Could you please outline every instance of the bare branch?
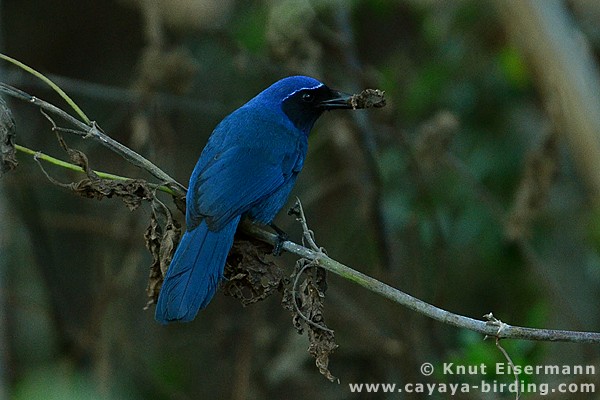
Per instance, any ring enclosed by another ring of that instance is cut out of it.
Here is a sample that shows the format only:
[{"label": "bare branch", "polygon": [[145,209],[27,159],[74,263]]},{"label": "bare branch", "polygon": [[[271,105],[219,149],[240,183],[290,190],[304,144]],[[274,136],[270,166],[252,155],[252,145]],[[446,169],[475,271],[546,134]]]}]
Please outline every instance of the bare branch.
[{"label": "bare branch", "polygon": [[186,188],[171,177],[154,164],[136,152],[105,134],[93,120],[91,126],[80,121],[63,110],[36,97],[30,95],[20,90],[0,82],[0,92],[25,101],[38,106],[43,110],[56,115],[68,122],[77,128],[77,130],[70,130],[67,132],[75,134],[85,139],[90,138],[96,141],[122,157],[127,161],[136,166],[145,170],[158,179],[167,186],[171,187],[177,194],[181,196],[185,195]]},{"label": "bare branch", "polygon": [[[489,336],[504,339],[518,339],[544,341],[576,342],[585,343],[600,343],[600,333],[562,330],[539,329],[507,325],[500,332],[497,326],[488,323],[488,321],[479,320],[452,313],[425,302],[347,266],[323,254],[289,241],[285,241],[282,245],[283,249],[304,258],[315,261],[317,265],[350,281],[423,315],[443,323],[453,326],[466,329]],[[277,236],[260,228],[256,225],[249,222],[243,222],[241,228],[247,233],[258,239],[274,245],[277,240]]]}]

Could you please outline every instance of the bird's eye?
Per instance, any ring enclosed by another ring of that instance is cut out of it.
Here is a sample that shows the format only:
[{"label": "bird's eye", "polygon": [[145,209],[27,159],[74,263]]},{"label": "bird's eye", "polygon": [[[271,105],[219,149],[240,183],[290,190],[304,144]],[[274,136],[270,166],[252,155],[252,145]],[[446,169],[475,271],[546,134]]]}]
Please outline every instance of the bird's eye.
[{"label": "bird's eye", "polygon": [[304,102],[309,103],[313,101],[314,99],[314,95],[310,93],[306,93],[302,94],[302,97],[301,97]]}]

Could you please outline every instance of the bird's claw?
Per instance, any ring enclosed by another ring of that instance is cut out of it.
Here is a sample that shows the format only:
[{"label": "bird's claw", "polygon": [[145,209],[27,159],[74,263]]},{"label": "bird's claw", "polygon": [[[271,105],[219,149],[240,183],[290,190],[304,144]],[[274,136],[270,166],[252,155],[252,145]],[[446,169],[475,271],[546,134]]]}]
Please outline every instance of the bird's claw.
[{"label": "bird's claw", "polygon": [[289,238],[287,234],[283,233],[283,234],[278,233],[277,235],[276,242],[273,249],[272,254],[276,256],[280,256],[282,252],[284,242],[288,241]]},{"label": "bird's claw", "polygon": [[283,248],[284,241],[285,242],[289,240],[289,236],[281,229],[275,225],[271,223],[271,228],[275,231],[277,235],[276,240],[272,253],[273,255],[277,256],[281,255]]}]

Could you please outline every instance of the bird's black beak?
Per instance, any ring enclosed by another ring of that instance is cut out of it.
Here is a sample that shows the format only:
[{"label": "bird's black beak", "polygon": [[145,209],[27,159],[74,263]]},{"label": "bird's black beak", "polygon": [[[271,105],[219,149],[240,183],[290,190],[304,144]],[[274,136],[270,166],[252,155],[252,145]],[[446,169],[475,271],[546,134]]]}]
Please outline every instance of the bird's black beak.
[{"label": "bird's black beak", "polygon": [[326,110],[339,109],[349,109],[353,108],[352,101],[353,95],[339,91],[331,90],[331,97],[318,103],[319,107],[320,107]]}]

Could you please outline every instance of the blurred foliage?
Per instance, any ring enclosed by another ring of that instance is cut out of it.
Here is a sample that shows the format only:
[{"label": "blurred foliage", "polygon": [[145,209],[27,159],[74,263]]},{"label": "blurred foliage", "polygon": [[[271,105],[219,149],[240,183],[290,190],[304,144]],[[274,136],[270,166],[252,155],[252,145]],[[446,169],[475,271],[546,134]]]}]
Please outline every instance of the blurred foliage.
[{"label": "blurred foliage", "polygon": [[[451,1],[331,0],[295,1],[117,1],[99,2],[7,0],[0,3],[2,51],[49,75],[111,136],[140,152],[185,184],[208,136],[220,119],[278,78],[293,74],[313,75],[337,89],[357,92],[367,87],[385,90],[389,106],[379,110],[323,115],[312,133],[308,159],[294,193],[302,199],[310,226],[330,256],[437,306],[477,319],[491,311],[506,323],[536,327],[598,331],[600,327],[600,211],[589,200],[566,144],[549,121],[535,73],[508,37],[491,1]],[[306,349],[307,339],[297,334],[277,295],[246,308],[220,292],[193,323],[162,327],[153,321],[153,310],[143,311],[150,255],[145,251],[143,234],[151,219],[149,205],[131,214],[117,201],[94,201],[78,198],[50,184],[32,160],[19,154],[19,167],[0,180],[2,299],[4,306],[0,343],[5,393],[15,399],[56,398],[240,399],[363,398],[349,392],[347,382],[440,382],[454,379],[437,374],[425,379],[418,370],[422,362],[493,365],[505,360],[491,339],[430,321],[330,274],[324,313],[340,347],[331,355],[329,368],[342,384],[331,384],[320,375]],[[598,346],[506,341],[502,343],[516,364],[600,364]],[[9,101],[17,126],[17,143],[66,159],[42,116],[28,105]],[[517,210],[530,159],[544,160],[543,144],[557,136],[557,150],[550,160],[557,167],[535,207]],[[134,177],[141,172],[94,143],[66,136],[69,145],[86,153],[92,168]],[[600,48],[598,2],[570,1],[573,22],[588,38],[597,60]],[[62,105],[54,94],[34,79],[2,64],[3,80],[46,100]],[[276,222],[299,242],[300,227],[282,211]],[[286,254],[276,260],[291,274],[295,259]],[[517,235],[507,233],[507,220],[520,215]],[[526,381],[549,382],[564,377],[528,376]],[[70,172],[51,170],[52,175],[75,180]],[[485,378],[512,381],[512,376]],[[383,227],[373,216],[382,215]]]}]

